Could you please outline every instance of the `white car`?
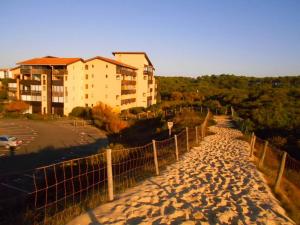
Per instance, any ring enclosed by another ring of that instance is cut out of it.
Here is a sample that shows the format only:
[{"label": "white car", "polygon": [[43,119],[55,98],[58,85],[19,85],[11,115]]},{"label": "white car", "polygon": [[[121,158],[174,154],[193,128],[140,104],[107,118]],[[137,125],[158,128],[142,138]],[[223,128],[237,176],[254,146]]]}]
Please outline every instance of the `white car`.
[{"label": "white car", "polygon": [[0,146],[4,146],[6,148],[15,148],[22,144],[22,141],[21,140],[17,140],[17,138],[12,136],[4,135],[5,136],[0,136]]}]

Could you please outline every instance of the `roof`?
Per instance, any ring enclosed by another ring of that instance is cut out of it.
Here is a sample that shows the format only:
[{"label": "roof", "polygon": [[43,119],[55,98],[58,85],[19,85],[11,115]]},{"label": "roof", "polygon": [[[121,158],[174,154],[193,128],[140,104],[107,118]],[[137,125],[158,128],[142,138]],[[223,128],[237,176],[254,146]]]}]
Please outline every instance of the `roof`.
[{"label": "roof", "polygon": [[0,68],[0,71],[8,71],[10,69],[6,68]]},{"label": "roof", "polygon": [[145,52],[112,52],[113,55],[118,54],[143,54],[147,60],[149,64],[149,65],[153,66],[153,65],[149,58]]},{"label": "roof", "polygon": [[105,61],[109,63],[110,63],[124,67],[135,70],[139,69],[130,65],[126,64],[123,63],[112,59],[99,56],[97,56],[92,58],[91,58],[87,60],[84,61],[86,62],[91,61],[97,59]]},{"label": "roof", "polygon": [[47,57],[39,58],[35,58],[20,62],[16,63],[19,65],[68,65],[74,63],[78,61],[84,61],[80,58],[61,58],[51,57],[45,56]]}]

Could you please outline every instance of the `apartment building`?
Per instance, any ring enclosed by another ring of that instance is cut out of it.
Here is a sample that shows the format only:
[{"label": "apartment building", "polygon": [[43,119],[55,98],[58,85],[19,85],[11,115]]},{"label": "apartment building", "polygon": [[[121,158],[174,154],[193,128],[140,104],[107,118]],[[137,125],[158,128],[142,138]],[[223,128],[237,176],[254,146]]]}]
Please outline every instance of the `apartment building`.
[{"label": "apartment building", "polygon": [[117,111],[128,109],[134,107],[147,107],[156,103],[156,86],[153,72],[154,68],[146,53],[140,52],[114,52],[116,60],[99,56],[85,60],[81,58],[64,58],[49,56],[27,60],[17,63],[20,66],[11,70],[13,78],[9,82],[8,89],[10,98],[24,101],[30,104],[29,112],[34,113],[51,114],[68,115],[74,107],[79,106],[92,107],[101,102],[112,107]]}]

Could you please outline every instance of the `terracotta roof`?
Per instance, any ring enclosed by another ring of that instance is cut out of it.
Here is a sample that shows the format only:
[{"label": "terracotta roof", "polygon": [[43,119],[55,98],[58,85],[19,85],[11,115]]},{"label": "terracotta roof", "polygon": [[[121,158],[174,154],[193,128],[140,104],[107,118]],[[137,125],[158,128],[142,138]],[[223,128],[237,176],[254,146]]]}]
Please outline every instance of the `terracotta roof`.
[{"label": "terracotta roof", "polygon": [[153,65],[149,58],[145,52],[112,52],[113,55],[118,54],[143,54],[146,58],[148,62],[152,67]]},{"label": "terracotta roof", "polygon": [[45,57],[41,58],[35,58],[20,62],[16,63],[19,65],[68,65],[74,63],[78,61],[84,61],[80,58],[62,58],[48,57]]},{"label": "terracotta roof", "polygon": [[86,62],[91,61],[97,59],[105,61],[109,63],[110,63],[124,67],[129,68],[135,70],[139,69],[130,65],[126,64],[123,63],[112,59],[99,56],[97,56],[92,58],[91,58],[87,60],[84,61]]},{"label": "terracotta roof", "polygon": [[0,71],[8,71],[10,69],[6,68],[0,68]]}]

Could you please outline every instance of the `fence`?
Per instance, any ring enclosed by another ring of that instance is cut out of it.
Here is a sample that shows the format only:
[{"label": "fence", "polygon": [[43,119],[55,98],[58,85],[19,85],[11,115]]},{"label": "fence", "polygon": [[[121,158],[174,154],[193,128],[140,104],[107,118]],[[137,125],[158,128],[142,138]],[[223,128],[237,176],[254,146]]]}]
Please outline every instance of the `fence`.
[{"label": "fence", "polygon": [[300,190],[300,162],[293,158],[286,152],[279,149],[267,141],[261,139],[257,137],[253,133],[250,140],[250,156],[254,156],[254,161],[260,170],[262,170],[267,176],[269,184],[273,187],[275,192],[278,192],[282,185],[289,183],[294,186]]},{"label": "fence", "polygon": [[[151,176],[160,174],[167,166],[179,160],[182,155],[198,144],[204,137],[210,113],[209,111],[201,126],[187,128],[167,139],[158,141],[154,140],[150,143],[140,147],[112,150],[107,148],[104,152],[86,157],[74,159],[38,168],[29,174],[33,190],[25,194],[24,207],[27,210],[24,219],[28,222],[22,221],[22,224],[57,224],[57,221],[62,224],[73,217],[90,208],[93,208],[104,202],[113,200],[115,195],[122,192],[126,189],[133,186],[138,182]],[[3,212],[0,206],[0,214]]]}]

